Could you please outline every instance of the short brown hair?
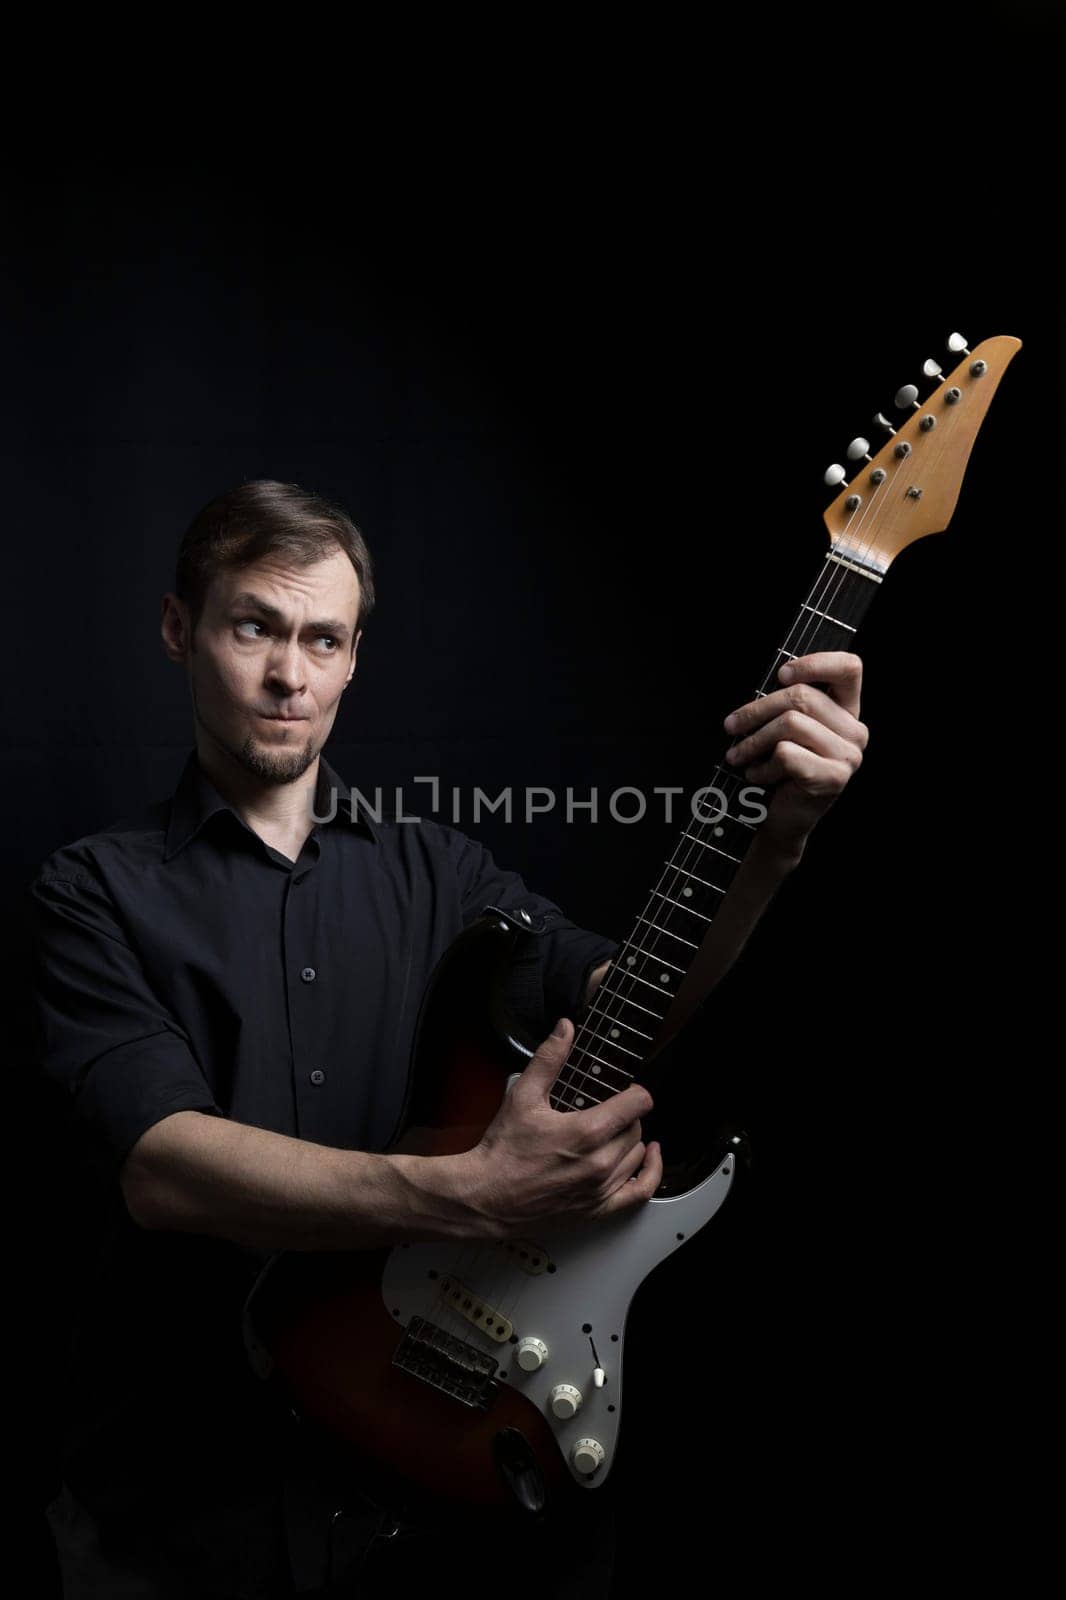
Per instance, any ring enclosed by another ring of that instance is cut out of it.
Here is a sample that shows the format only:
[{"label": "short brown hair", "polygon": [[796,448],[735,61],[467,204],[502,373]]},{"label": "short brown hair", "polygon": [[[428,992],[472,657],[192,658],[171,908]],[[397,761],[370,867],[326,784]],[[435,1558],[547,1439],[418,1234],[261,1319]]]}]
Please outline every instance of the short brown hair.
[{"label": "short brown hair", "polygon": [[359,580],[360,600],[357,627],[363,625],[373,609],[375,598],[372,561],[361,532],[341,507],[296,484],[265,479],[250,481],[214,498],[198,512],[182,538],[176,563],[175,590],[190,612],[190,632],[195,633],[211,582],[219,571],[245,567],[268,555],[280,555],[303,567],[329,557],[338,547],[350,558]]}]

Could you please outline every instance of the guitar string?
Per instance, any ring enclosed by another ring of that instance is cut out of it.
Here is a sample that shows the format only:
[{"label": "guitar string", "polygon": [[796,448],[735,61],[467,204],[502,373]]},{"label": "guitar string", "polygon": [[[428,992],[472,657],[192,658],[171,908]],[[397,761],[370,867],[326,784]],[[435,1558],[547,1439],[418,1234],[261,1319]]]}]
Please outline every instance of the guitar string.
[{"label": "guitar string", "polygon": [[[897,481],[906,475],[906,469],[911,460],[911,452],[904,457],[896,458],[895,470],[883,485],[878,485],[885,493],[864,496],[862,504],[850,517],[833,547],[850,539],[848,547],[861,561],[875,546],[879,523],[887,513],[892,489],[896,487]],[[517,1286],[513,1297],[505,1297],[501,1288],[494,1287],[494,1281],[506,1272],[514,1280],[504,1252],[497,1254],[499,1241],[487,1242],[479,1239],[471,1239],[468,1244],[462,1245],[448,1276],[461,1281],[466,1276],[472,1275],[473,1268],[479,1264],[477,1258],[489,1250],[493,1251],[493,1259],[498,1261],[497,1273],[490,1272],[488,1286],[476,1294],[477,1299],[491,1304],[493,1309],[513,1324],[524,1285]],[[814,607],[816,599],[822,602],[816,609],[835,615],[830,603],[836,601],[852,576],[859,576],[833,562],[835,570],[829,574],[825,567],[820,571],[805,604]],[[813,612],[804,620],[802,605],[799,614],[788,630],[783,647],[778,647],[776,656],[806,653],[801,649],[791,650],[792,643],[800,644],[817,632],[821,617],[815,622]],[[449,1316],[455,1316],[460,1337],[467,1320],[461,1312],[454,1311],[445,1299],[443,1290],[438,1290],[434,1311],[434,1321],[438,1319],[442,1308]],[[727,811],[741,788],[746,786],[743,773],[723,768],[718,764],[715,769],[727,780],[732,779],[736,785],[736,793],[727,794],[724,786],[720,786],[727,799]],[[569,1057],[553,1086],[552,1095],[562,1079],[564,1091],[572,1085],[573,1078]],[[594,1025],[589,1024],[588,1013],[579,1025],[570,1052],[571,1057],[579,1044],[578,1035],[583,1032],[596,1036]],[[776,661],[770,668],[760,688],[762,695],[768,693],[766,685],[774,680],[781,664]],[[864,544],[860,536],[856,544],[855,537],[868,517],[870,521],[869,536]],[[631,946],[632,936],[624,943],[611,961],[612,968]],[[931,465],[934,469],[947,446],[946,436],[941,436],[941,449],[937,452]],[[609,998],[625,1006],[630,1003],[628,997],[609,992]],[[699,859],[694,849],[685,851],[686,866]],[[656,938],[663,932],[655,923],[652,916],[650,931]],[[606,1021],[621,1021],[620,1013],[606,1013]],[[624,1068],[611,1068],[612,1072],[620,1073],[633,1081],[633,1075],[627,1073]],[[896,510],[905,497],[905,493],[897,496],[891,509]],[[803,619],[803,624],[800,630],[801,638],[795,641],[792,636]],[[922,408],[939,392],[934,389],[923,403]],[[715,825],[702,819],[696,824],[701,828]],[[670,863],[666,870],[677,876],[676,864]],[[650,904],[650,897],[644,913],[655,910]],[[622,979],[631,976],[623,970],[619,973]],[[941,382],[944,390],[948,387],[948,379]],[[818,593],[819,585],[825,585],[823,594]],[[582,1098],[587,1099],[593,1098],[583,1093]],[[601,981],[597,995],[604,986]],[[604,1103],[595,1099],[592,1103]],[[610,975],[610,968],[605,978]],[[620,1091],[612,1090],[612,1094]]]},{"label": "guitar string", "polygon": [[[910,458],[909,454],[901,458],[896,458],[896,469],[886,485],[884,494],[865,497],[861,516],[859,507],[846,524],[838,543],[849,536],[853,542],[847,548],[854,549],[854,534],[869,515],[871,524],[870,537],[865,545],[860,542],[856,552],[861,557],[868,554],[873,547],[878,520],[882,520],[892,500],[891,489],[895,487],[898,479],[906,475],[905,470]],[[809,595],[807,604],[812,604],[816,600],[821,601],[816,610],[825,610],[834,616],[837,609],[836,602],[846,585],[851,574],[849,570],[834,564],[837,570],[829,574],[822,568]],[[809,638],[818,631],[818,623],[814,621],[814,609],[803,619],[803,607],[788,631],[783,649],[779,647],[777,655],[806,653],[798,647],[802,641],[802,636]],[[521,1293],[516,1291],[514,1300],[510,1306],[499,1304],[501,1298],[499,1290],[493,1292],[491,1288],[479,1297],[486,1300],[491,1296],[493,1305],[512,1321]],[[734,779],[738,794],[743,781],[743,774],[718,767],[723,777]],[[564,1090],[571,1086],[574,1077],[568,1062],[563,1070],[566,1074],[563,1086]],[[762,687],[766,693],[766,683],[772,680],[779,669],[776,661],[771,667]],[[675,888],[678,872],[676,866],[670,864],[666,870],[673,875],[674,883],[670,886]],[[578,1033],[591,1031],[595,1038],[595,1031],[586,1021],[579,1028]],[[623,946],[612,960],[613,965],[623,953],[630,940]],[[622,1005],[628,1003],[628,997],[612,995],[611,999],[617,998]],[[651,924],[653,933],[658,937],[660,932],[652,917]],[[801,640],[795,640],[793,636],[800,623]],[[685,856],[686,863],[691,862],[694,852],[689,850]],[[736,797],[735,793],[727,796],[727,808]],[[612,1068],[612,1071],[621,1072],[632,1080],[631,1075],[625,1074],[624,1069]],[[476,1257],[485,1246],[479,1244],[474,1253]],[[571,1054],[578,1045],[578,1038],[576,1034]],[[794,651],[789,648],[792,644],[798,645]],[[900,495],[897,502],[901,504],[904,497]],[[608,1020],[621,1020],[616,1016]],[[936,455],[942,454],[943,447]],[[818,592],[821,584],[823,592]]]},{"label": "guitar string", "polygon": [[[605,992],[608,1003],[597,1008],[601,1022],[592,1021],[595,1014],[590,1007],[577,1027],[571,1051],[556,1083],[562,1082],[563,1091],[572,1088],[576,1081],[575,1074],[599,1083],[605,1082],[600,1074],[588,1073],[578,1062],[571,1066],[575,1052],[590,1055],[587,1040],[588,1036],[606,1046],[605,1055],[610,1053],[610,1040],[604,1036],[604,1024],[622,1022],[622,1013],[611,1011],[611,1002],[617,1000],[622,1006],[631,1005],[636,985],[631,974],[619,966],[617,974],[619,983],[630,977],[629,992],[620,995],[615,988],[604,990],[604,984],[614,975],[609,969],[593,998],[592,1006],[596,1006],[596,998]],[[912,451],[905,456],[895,458],[894,472],[883,486],[884,492],[864,496],[862,505],[852,514],[841,533],[838,543],[850,537],[853,542],[848,546],[861,558],[869,553],[875,542],[878,522],[883,520],[889,509],[896,510],[906,495],[900,495],[894,505],[891,492],[901,478],[906,476],[906,469],[911,460]],[[639,945],[633,945],[633,935],[629,936],[612,959],[612,968],[616,968],[627,951],[635,951],[637,955],[661,955],[659,934],[667,938],[673,938],[672,932],[657,925],[651,900],[657,896],[653,890],[644,911],[645,927],[650,929],[650,933],[638,935]],[[829,575],[823,566],[805,604],[812,605],[816,599],[822,603],[816,608],[836,615],[837,607],[836,602],[852,574],[834,562],[835,571]],[[658,890],[677,891],[678,876],[702,860],[699,851],[706,848],[708,841],[701,838],[696,841],[695,850],[691,847],[684,851],[680,862],[676,859],[668,863],[658,882]],[[735,789],[731,794],[720,784],[727,799],[727,811],[746,781],[742,772],[724,768],[719,764],[717,771],[725,778],[735,780]],[[779,647],[777,654],[804,654],[792,636],[803,618],[803,606],[789,631],[783,647]],[[937,441],[940,447],[926,464],[927,470],[936,468],[947,446],[947,436],[942,433]],[[867,518],[871,518],[870,537],[865,545],[854,543],[855,535]],[[815,621],[813,612],[806,619],[800,631],[809,637],[818,631],[819,621]],[[767,684],[776,677],[780,663],[774,662],[758,693],[767,694]],[[625,1069],[606,1062],[611,1072],[633,1081],[634,1074]],[[586,1089],[580,1091],[581,1097],[594,1103],[603,1103]],[[919,409],[923,410],[939,391],[934,390]],[[825,586],[823,594],[817,592],[820,584]],[[573,1103],[569,1102],[571,1110],[579,1108]],[[668,898],[676,900],[676,893],[671,893]],[[948,386],[947,380],[943,380],[945,391]],[[612,1088],[611,1093],[621,1092]],[[795,643],[797,648],[789,648]]]},{"label": "guitar string", "polygon": [[[656,889],[652,891],[641,915],[645,920],[645,933],[629,936],[612,959],[612,966],[617,966],[629,954],[634,957],[634,966],[641,955],[654,956],[662,954],[661,939],[673,938],[672,931],[657,926],[653,901],[659,893],[666,893],[670,900],[676,900],[679,876],[701,863],[710,842],[702,831],[715,826],[717,820],[701,820],[693,818],[694,827],[698,830],[694,844],[687,846],[680,844],[659,878]],[[607,1002],[600,1007],[601,1023],[594,1021],[590,1012],[579,1022],[570,1055],[560,1074],[564,1092],[575,1085],[575,1073],[602,1082],[600,1075],[584,1073],[579,1063],[572,1069],[571,1062],[575,1051],[587,1049],[587,1036],[599,1043],[604,1024],[622,1022],[622,1012],[612,1010],[611,1001],[626,1006],[631,1004],[636,987],[635,976],[619,966],[617,984],[630,979],[630,991],[622,994],[616,985],[605,990],[604,985],[613,974],[608,971],[593,997],[604,995]],[[834,563],[834,573],[828,574],[823,566],[804,604],[835,615],[835,604],[850,575],[847,570]],[[813,611],[804,619],[802,607],[787,631],[783,646],[778,648],[776,661],[772,664],[757,693],[764,696],[771,691],[767,687],[775,678],[781,664],[780,656],[806,653],[801,647],[806,640],[794,637],[797,627],[809,637],[817,631],[821,619],[814,619]],[[725,814],[732,816],[732,807],[742,789],[749,786],[742,771],[726,768],[719,763],[714,776],[723,778],[727,782],[716,784],[726,801]],[[841,541],[850,534],[854,537],[853,522],[862,520],[858,507],[841,533]],[[630,1073],[624,1068],[611,1065],[610,1070],[632,1080],[635,1073]],[[855,552],[861,557],[872,548],[872,541]],[[875,498],[864,499],[864,505],[868,510]],[[580,1092],[585,1098],[596,1099],[584,1090]],[[710,876],[706,867],[697,876]],[[659,1025],[665,1020],[654,1013]],[[819,585],[825,585],[825,592],[819,594]],[[609,1050],[610,1040],[605,1038],[604,1042]],[[732,781],[732,792],[725,786]],[[884,505],[883,495],[878,504]],[[685,835],[691,830],[686,826]]]},{"label": "guitar string", "polygon": [[[847,548],[854,550],[861,560],[874,546],[878,523],[884,518],[890,498],[890,491],[904,472],[911,458],[909,454],[901,458],[896,458],[896,470],[884,486],[885,494],[865,496],[861,507],[857,508],[844,526],[838,544],[849,537],[852,542]],[[817,600],[821,602],[816,608],[836,615],[831,605],[841,594],[851,574],[849,570],[834,564],[836,570],[831,574],[827,573],[825,567],[821,569],[805,603],[813,606]],[[798,647],[804,636],[808,638],[817,631],[818,623],[814,619],[814,612],[809,613],[800,629],[801,639],[796,641],[793,637],[797,627],[803,620],[803,607],[788,630],[783,647],[779,647],[776,653],[779,658],[783,653],[800,655],[805,652]],[[511,1305],[501,1303],[501,1291],[493,1288],[491,1283],[478,1296],[478,1300],[491,1301],[492,1307],[513,1322],[515,1310],[521,1297],[520,1290],[516,1291]],[[470,1275],[477,1258],[486,1248],[483,1241],[475,1240],[460,1252],[460,1258],[472,1255],[475,1259],[462,1266],[461,1260],[455,1263],[451,1276]],[[715,769],[725,778],[734,780],[736,791],[731,795],[721,786],[727,802],[727,811],[744,783],[743,774],[719,767]],[[561,1078],[563,1094],[575,1081],[569,1058],[553,1087],[558,1089]],[[579,1043],[578,1035],[583,1033],[595,1035],[595,1028],[585,1018],[579,1026],[570,1053],[571,1058]],[[855,545],[855,536],[868,517],[870,521],[869,538],[864,545],[861,540]],[[761,692],[768,693],[766,685],[774,679],[780,664],[775,661],[764,679]],[[613,967],[631,945],[630,937],[611,960]],[[615,994],[609,990],[610,999],[624,1006],[630,1003],[628,996]],[[683,856],[687,866],[696,858],[695,850],[690,848]],[[658,939],[661,931],[655,924],[654,915],[649,919],[652,934]],[[607,1012],[607,1021],[621,1021],[620,1014]],[[632,1079],[632,1075],[619,1068],[612,1070]],[[673,865],[667,868],[676,881],[677,871]],[[438,1308],[443,1300],[443,1291],[438,1291]],[[458,1320],[465,1321],[460,1312],[452,1312]],[[645,914],[655,909],[648,903],[645,907]],[[900,495],[897,502],[901,504],[904,497]],[[824,586],[822,594],[818,593],[820,585]],[[622,971],[620,977],[630,976]],[[702,829],[709,824],[699,823]],[[502,1273],[503,1264],[502,1259],[499,1265]],[[795,650],[791,649],[792,644],[798,645]],[[594,1104],[602,1102],[594,1099]],[[654,947],[650,953],[656,953]]]},{"label": "guitar string", "polygon": [[[496,1272],[490,1271],[487,1276],[478,1271],[478,1281],[481,1286],[476,1298],[483,1302],[491,1304],[493,1310],[513,1323],[521,1295],[521,1284],[514,1289],[512,1296],[506,1296],[501,1286],[497,1287],[495,1280],[504,1277],[505,1273],[514,1281],[509,1265],[495,1254],[496,1242],[487,1247],[484,1241],[475,1239],[461,1245],[449,1272],[443,1281],[453,1281],[457,1293],[465,1278],[473,1276],[473,1269],[479,1266],[478,1259],[488,1248],[494,1250],[492,1260],[498,1263]],[[841,591],[850,575],[848,570],[837,566],[826,584],[827,576],[824,568],[820,571],[808,597],[808,603],[813,603],[817,599],[822,600],[819,609],[829,610],[829,602],[824,595],[818,595],[819,584],[825,583],[828,590],[835,580],[834,598]],[[885,504],[885,497],[872,496],[864,501],[864,514],[860,517],[858,508],[845,525],[841,539],[854,534],[853,524],[860,524],[874,508]],[[455,1311],[445,1298],[445,1292],[442,1288],[437,1294],[434,1318],[434,1323],[442,1323],[441,1310],[446,1310],[460,1325],[467,1321],[459,1311]],[[556,1081],[555,1089],[563,1079],[563,1091],[571,1086],[573,1077],[568,1060]],[[723,777],[735,780],[738,793],[744,782],[743,775],[726,769],[720,769]],[[789,628],[785,641],[785,648],[798,641],[792,640],[792,635],[803,617],[802,607],[799,615]],[[616,999],[623,1005],[630,1003],[627,996],[610,994],[612,999]],[[617,962],[631,942],[628,939],[612,961]],[[873,543],[872,537],[868,544],[857,551],[860,556],[867,554]],[[777,670],[777,663],[772,666],[763,684],[772,679]],[[587,1021],[579,1025],[578,1032],[589,1031],[589,1025]],[[691,848],[685,858],[688,863],[695,858],[695,853]],[[808,629],[817,627],[809,616],[806,620]],[[727,807],[735,800],[735,795],[727,795]],[[576,1033],[571,1052],[578,1047],[578,1038]],[[657,936],[661,930],[653,926],[651,932]],[[907,458],[899,462],[899,468],[903,467]],[[620,1017],[614,1016],[607,1019],[620,1021]],[[649,904],[645,906],[645,912],[653,909]],[[800,649],[787,652],[801,654]],[[624,1069],[611,1069],[624,1074]],[[779,648],[777,655],[782,653]],[[623,972],[621,976],[628,976]]]}]

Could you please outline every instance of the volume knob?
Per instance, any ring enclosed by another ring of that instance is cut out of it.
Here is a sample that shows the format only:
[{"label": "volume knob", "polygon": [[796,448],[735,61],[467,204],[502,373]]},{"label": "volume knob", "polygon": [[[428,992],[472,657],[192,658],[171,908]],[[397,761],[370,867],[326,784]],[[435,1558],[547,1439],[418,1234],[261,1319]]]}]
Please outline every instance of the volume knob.
[{"label": "volume knob", "polygon": [[516,1351],[516,1358],[518,1366],[525,1371],[533,1372],[539,1369],[547,1359],[548,1353],[548,1348],[542,1340],[534,1336],[526,1336],[519,1341]]},{"label": "volume knob", "polygon": [[557,1384],[551,1391],[549,1397],[549,1402],[551,1410],[556,1417],[562,1419],[568,1419],[574,1416],[582,1404],[582,1394],[573,1384]]},{"label": "volume knob", "polygon": [[605,1450],[600,1442],[592,1438],[582,1438],[576,1442],[571,1451],[570,1458],[575,1470],[585,1476],[591,1476],[605,1460]]}]

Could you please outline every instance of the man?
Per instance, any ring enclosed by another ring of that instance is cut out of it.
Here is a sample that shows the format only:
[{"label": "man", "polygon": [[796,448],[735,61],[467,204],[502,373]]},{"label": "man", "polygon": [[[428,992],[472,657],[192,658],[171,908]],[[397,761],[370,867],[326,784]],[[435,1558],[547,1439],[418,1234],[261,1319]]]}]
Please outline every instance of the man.
[{"label": "man", "polygon": [[[648,1202],[662,1179],[661,1151],[640,1137],[652,1097],[636,1083],[604,1104],[561,1116],[546,1099],[573,1040],[572,1021],[606,972],[617,942],[580,928],[454,827],[372,819],[321,754],[356,667],[358,644],[375,600],[371,560],[361,535],[342,510],[296,486],[262,479],[217,497],[196,516],[180,548],[174,591],[163,597],[162,636],[166,654],[188,674],[196,742],[173,799],[51,853],[33,884],[38,1009],[44,1069],[65,1087],[109,1220],[72,1346],[62,1491],[48,1507],[68,1594],[271,1596],[344,1591],[376,1526],[374,1504],[344,1505],[322,1441],[294,1443],[293,1419],[251,1372],[240,1337],[240,1308],[261,1264],[273,1250],[374,1248],[408,1239],[502,1237],[543,1215],[577,1211],[598,1218]],[[432,969],[457,934],[489,904],[530,913],[533,954],[523,967],[520,1006],[541,1035],[558,1019],[476,1148],[448,1158],[385,1154],[400,1115],[419,1002]],[[793,683],[734,713],[735,761],[752,782],[778,784],[770,810],[691,973],[690,1005],[729,967],[780,881],[800,860],[808,833],[859,765],[868,734],[858,719],[861,665],[854,655],[822,654],[793,662]],[[398,1570],[373,1546],[383,1585]]]}]

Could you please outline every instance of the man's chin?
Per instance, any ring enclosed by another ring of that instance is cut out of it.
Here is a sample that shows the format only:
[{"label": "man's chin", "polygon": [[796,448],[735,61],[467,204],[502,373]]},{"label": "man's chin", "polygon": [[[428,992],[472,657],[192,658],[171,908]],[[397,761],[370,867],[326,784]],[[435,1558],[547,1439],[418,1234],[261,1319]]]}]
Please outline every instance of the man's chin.
[{"label": "man's chin", "polygon": [[250,735],[236,754],[243,767],[261,781],[281,784],[294,782],[306,772],[314,760],[317,752],[310,736],[297,735],[294,728],[283,749],[271,743],[272,736],[269,732],[259,735]]}]

